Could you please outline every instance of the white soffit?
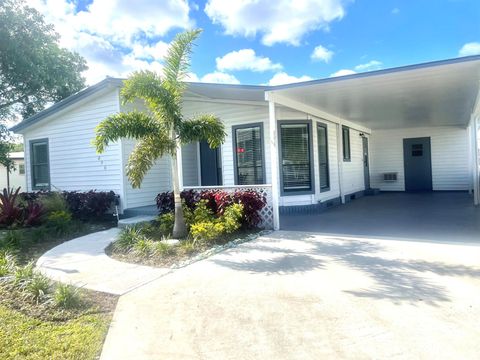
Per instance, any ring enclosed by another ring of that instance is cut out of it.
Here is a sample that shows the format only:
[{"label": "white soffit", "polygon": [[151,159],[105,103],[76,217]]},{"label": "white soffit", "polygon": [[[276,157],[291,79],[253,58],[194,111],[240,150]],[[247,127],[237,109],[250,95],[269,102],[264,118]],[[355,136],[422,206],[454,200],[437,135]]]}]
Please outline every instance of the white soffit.
[{"label": "white soffit", "polygon": [[381,129],[430,126],[467,126],[472,112],[479,89],[480,73],[480,56],[474,60],[464,61],[442,62],[422,65],[347,76],[292,85],[273,89],[273,92],[372,129]]}]

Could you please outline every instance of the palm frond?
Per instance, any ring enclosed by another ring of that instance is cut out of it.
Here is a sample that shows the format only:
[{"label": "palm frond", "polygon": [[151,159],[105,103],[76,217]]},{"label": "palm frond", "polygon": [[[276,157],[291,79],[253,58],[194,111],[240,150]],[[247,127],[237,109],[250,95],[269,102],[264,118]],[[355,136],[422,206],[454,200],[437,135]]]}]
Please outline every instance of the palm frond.
[{"label": "palm frond", "polygon": [[222,144],[226,136],[224,124],[222,122],[218,117],[208,114],[196,116],[195,118],[182,122],[177,132],[179,134],[180,142],[183,144],[187,144],[196,141],[201,141],[206,140],[211,148],[216,148]]},{"label": "palm frond", "polygon": [[95,129],[96,135],[92,142],[98,153],[103,153],[107,145],[111,142],[124,138],[141,139],[152,134],[157,134],[164,131],[154,118],[144,113],[136,111],[125,113],[120,113],[112,115],[103,120]]},{"label": "palm frond", "polygon": [[168,133],[160,133],[158,134],[153,134],[144,138],[136,144],[129,157],[126,169],[126,173],[133,188],[139,188],[145,175],[155,163],[157,159],[165,155],[171,155],[175,154],[176,148],[176,142],[168,137]]},{"label": "palm frond", "polygon": [[176,98],[172,92],[166,89],[159,75],[151,71],[146,70],[133,72],[128,79],[124,81],[124,86],[121,91],[121,95],[123,104],[133,102],[138,99],[142,99],[146,104],[148,108],[160,118],[167,119],[173,119],[169,121],[177,122],[181,115],[181,105],[180,100]]},{"label": "palm frond", "polygon": [[187,76],[190,64],[190,56],[192,51],[193,43],[203,30],[199,29],[190,31],[184,32],[177,35],[170,45],[167,54],[165,58],[163,71],[165,77],[164,81],[165,81],[168,89],[175,91],[179,97],[185,88],[185,84],[181,82]]}]

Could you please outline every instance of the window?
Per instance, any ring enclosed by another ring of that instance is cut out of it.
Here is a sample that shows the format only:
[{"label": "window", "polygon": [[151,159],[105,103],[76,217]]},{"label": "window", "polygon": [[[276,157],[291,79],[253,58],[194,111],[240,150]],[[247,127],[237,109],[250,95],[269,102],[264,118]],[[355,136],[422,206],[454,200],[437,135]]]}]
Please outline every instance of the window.
[{"label": "window", "polygon": [[264,158],[263,149],[263,133],[262,124],[249,124],[249,125],[233,127],[234,139],[235,167],[235,172],[236,184],[240,185],[261,184],[265,184]]},{"label": "window", "polygon": [[280,149],[282,177],[282,189],[284,194],[312,193],[313,187],[311,153],[311,123],[285,122],[280,124]]},{"label": "window", "polygon": [[318,151],[319,161],[320,190],[322,192],[328,191],[330,189],[329,178],[329,172],[328,149],[328,140],[327,138],[328,134],[327,129],[327,125],[325,124],[318,123],[317,128]]},{"label": "window", "polygon": [[412,157],[419,157],[423,156],[423,144],[412,144]]},{"label": "window", "polygon": [[343,154],[343,160],[346,161],[351,161],[351,157],[350,140],[350,129],[347,127],[343,126],[342,129],[342,134]]},{"label": "window", "polygon": [[19,173],[20,175],[24,175],[25,173],[25,165],[23,164],[19,164]]},{"label": "window", "polygon": [[32,171],[31,175],[32,187],[33,190],[45,189],[49,189],[50,185],[49,162],[48,146],[48,142],[47,138],[42,140],[35,140],[30,142],[30,151],[31,167]]}]

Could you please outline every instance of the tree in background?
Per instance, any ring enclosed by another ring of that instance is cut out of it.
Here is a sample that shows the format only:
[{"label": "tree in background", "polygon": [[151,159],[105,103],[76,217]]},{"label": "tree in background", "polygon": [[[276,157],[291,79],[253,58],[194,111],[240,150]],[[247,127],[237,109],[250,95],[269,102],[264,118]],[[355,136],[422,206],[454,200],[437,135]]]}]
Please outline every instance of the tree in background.
[{"label": "tree in background", "polygon": [[183,214],[180,193],[178,173],[178,164],[177,150],[180,145],[198,141],[207,141],[211,149],[220,146],[226,136],[223,123],[216,117],[212,115],[198,115],[191,119],[184,119],[182,112],[182,101],[186,85],[184,81],[188,73],[191,52],[194,40],[199,36],[201,29],[178,34],[170,45],[165,61],[162,75],[149,71],[134,72],[124,83],[121,94],[124,103],[133,102],[138,99],[143,100],[149,111],[145,112],[134,111],[115,114],[102,121],[97,127],[94,142],[97,152],[102,153],[108,144],[122,138],[129,138],[137,140],[136,146],[130,155],[127,166],[127,175],[133,187],[139,188],[145,175],[155,163],[157,159],[165,155],[170,155],[172,159],[171,164],[175,206],[175,220],[173,234],[173,238],[183,238],[188,234]]},{"label": "tree in background", "polygon": [[87,69],[85,60],[79,55],[58,46],[59,35],[54,32],[53,26],[45,23],[42,15],[36,10],[25,5],[24,0],[0,0],[0,164],[8,167],[8,152],[12,151],[10,144],[11,139],[5,124],[7,120],[12,120],[19,117],[26,118],[43,109],[47,104],[59,101],[82,89],[86,84],[81,72]]}]

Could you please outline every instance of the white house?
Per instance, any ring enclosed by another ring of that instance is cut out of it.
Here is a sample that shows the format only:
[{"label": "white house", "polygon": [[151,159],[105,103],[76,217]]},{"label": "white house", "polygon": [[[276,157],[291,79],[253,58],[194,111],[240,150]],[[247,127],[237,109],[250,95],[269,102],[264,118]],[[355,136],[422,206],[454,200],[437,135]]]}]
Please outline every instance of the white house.
[{"label": "white house", "polygon": [[[202,143],[189,144],[181,149],[179,174],[183,188],[205,186],[231,188],[242,186],[255,187],[268,195],[270,214],[275,228],[279,228],[279,213],[307,209],[314,211],[338,203],[347,202],[374,189],[385,191],[474,191],[475,205],[479,202],[477,129],[480,115],[479,92],[480,70],[480,55],[273,87],[190,83],[185,96],[183,110],[186,117],[199,113],[215,113],[226,125],[227,138],[219,150],[212,150]],[[124,168],[134,143],[126,139],[111,145],[99,156],[91,145],[95,126],[108,115],[129,109],[121,105],[119,91],[122,85],[122,79],[109,78],[82,91],[19,123],[11,129],[24,136],[28,191],[46,188],[66,190],[112,190],[119,194],[123,211],[153,205],[156,194],[171,189],[169,158],[161,158],[147,175],[140,189],[133,189],[126,178]]]},{"label": "white house", "polygon": [[15,188],[21,187],[23,191],[26,187],[25,167],[24,160],[24,152],[12,152],[8,154],[13,163],[13,167],[8,172],[6,167],[0,165],[0,190],[6,188]]}]

